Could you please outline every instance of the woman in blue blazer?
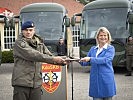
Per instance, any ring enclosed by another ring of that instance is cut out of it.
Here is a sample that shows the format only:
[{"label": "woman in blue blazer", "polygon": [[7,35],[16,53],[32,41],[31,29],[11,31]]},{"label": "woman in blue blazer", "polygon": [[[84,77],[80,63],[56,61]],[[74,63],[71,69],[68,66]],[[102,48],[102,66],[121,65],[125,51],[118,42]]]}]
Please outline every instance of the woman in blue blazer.
[{"label": "woman in blue blazer", "polygon": [[114,75],[114,72],[112,64],[113,59],[115,54],[115,50],[114,46],[110,45],[112,39],[110,33],[107,28],[103,27],[100,27],[97,32],[96,37],[96,39],[97,45],[92,47],[91,48],[88,53],[87,56],[87,57],[82,58],[80,61],[80,63],[82,66],[91,65],[90,74],[90,81],[89,92],[89,96],[93,97],[93,100],[112,100],[112,98],[115,94],[116,96],[116,87]]}]

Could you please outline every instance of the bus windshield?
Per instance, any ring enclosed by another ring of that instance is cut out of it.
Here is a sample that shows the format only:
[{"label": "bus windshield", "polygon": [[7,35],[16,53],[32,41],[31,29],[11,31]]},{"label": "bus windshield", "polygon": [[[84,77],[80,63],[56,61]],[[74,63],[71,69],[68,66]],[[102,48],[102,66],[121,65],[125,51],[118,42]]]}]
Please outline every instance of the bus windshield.
[{"label": "bus windshield", "polygon": [[81,38],[85,39],[90,38],[94,38],[97,30],[100,27],[107,27],[109,30],[111,34],[112,38],[126,38],[128,35],[128,33],[126,29],[127,19],[127,10],[129,9],[125,8],[109,8],[107,9],[97,9],[84,11],[83,14],[82,28],[83,32],[81,32]]},{"label": "bus windshield", "polygon": [[60,38],[58,37],[63,37],[62,26],[63,21],[63,17],[62,13],[58,12],[31,12],[27,13],[21,13],[21,18],[22,22],[26,21],[27,20],[32,20],[35,24],[36,29],[36,33],[40,35],[40,36],[46,40],[57,40]]}]

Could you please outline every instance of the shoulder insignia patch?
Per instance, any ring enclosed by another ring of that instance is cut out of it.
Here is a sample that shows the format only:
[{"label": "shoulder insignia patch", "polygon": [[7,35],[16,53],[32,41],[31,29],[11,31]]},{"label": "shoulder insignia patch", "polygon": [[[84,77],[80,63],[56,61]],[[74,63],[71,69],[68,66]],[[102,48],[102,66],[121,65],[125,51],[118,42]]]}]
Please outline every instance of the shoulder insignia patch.
[{"label": "shoulder insignia patch", "polygon": [[22,42],[21,44],[21,48],[22,46],[23,48],[26,46],[25,42]]}]

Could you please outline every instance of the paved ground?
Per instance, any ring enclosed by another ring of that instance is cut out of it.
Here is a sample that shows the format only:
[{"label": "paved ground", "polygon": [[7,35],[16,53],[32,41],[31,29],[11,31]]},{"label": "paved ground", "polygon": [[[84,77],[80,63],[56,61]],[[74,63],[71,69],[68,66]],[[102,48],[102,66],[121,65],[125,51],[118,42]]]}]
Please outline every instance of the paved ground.
[{"label": "paved ground", "polygon": [[12,100],[12,94],[11,79],[11,74],[13,66],[13,64],[2,64],[0,67],[0,100]]},{"label": "paved ground", "polygon": [[[76,63],[74,63],[73,83],[74,88],[73,95],[74,100],[92,100],[92,98],[88,97],[88,86],[89,76],[89,72],[88,68],[82,68]],[[123,71],[120,67],[120,69],[115,69],[115,77],[117,85],[117,94],[118,95],[114,96],[113,100],[133,100],[133,76],[126,77],[124,76],[125,72],[125,68]],[[13,62],[12,64],[7,63],[9,64],[2,64],[0,67],[0,100],[12,100],[12,94],[11,79],[11,75],[13,66]],[[71,93],[72,88],[71,85],[72,81],[71,80],[71,71],[69,67],[68,74],[68,100],[72,100]]]},{"label": "paved ground", "polygon": [[[113,100],[133,100],[133,76],[129,76],[129,77],[124,76],[126,72],[126,69],[124,68],[118,68],[116,69],[115,67],[115,76],[117,88],[117,95],[113,97]],[[74,66],[74,100],[92,100],[92,98],[88,97],[88,86],[89,76],[89,72],[88,68],[84,68],[84,69],[80,67]],[[71,78],[70,73],[72,71],[69,71],[69,78]],[[72,100],[70,97],[69,100]]]}]

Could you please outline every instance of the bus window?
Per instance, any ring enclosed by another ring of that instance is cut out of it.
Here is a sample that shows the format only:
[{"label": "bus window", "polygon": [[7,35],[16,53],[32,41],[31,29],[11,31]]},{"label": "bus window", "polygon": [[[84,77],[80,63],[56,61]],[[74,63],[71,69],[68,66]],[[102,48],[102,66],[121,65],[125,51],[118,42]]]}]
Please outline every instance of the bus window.
[{"label": "bus window", "polygon": [[[45,15],[44,12],[33,12],[35,13],[29,12],[31,13],[22,13],[21,16],[23,19],[22,21],[29,20],[27,19],[33,20],[34,20],[34,21],[36,25],[36,29],[39,35],[44,38],[45,36],[45,40],[57,40],[60,38],[58,37],[62,37],[63,34],[61,33],[62,31],[62,24],[63,18],[62,20],[63,15],[61,13],[57,12],[45,12]],[[34,17],[31,17],[32,16]]]}]

